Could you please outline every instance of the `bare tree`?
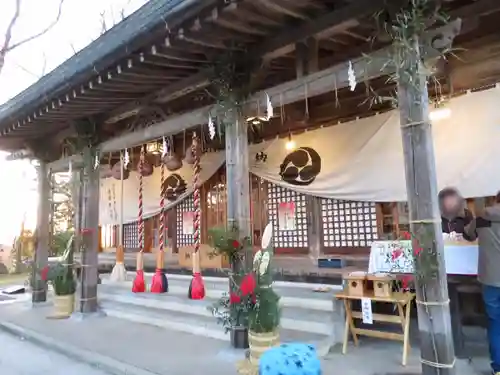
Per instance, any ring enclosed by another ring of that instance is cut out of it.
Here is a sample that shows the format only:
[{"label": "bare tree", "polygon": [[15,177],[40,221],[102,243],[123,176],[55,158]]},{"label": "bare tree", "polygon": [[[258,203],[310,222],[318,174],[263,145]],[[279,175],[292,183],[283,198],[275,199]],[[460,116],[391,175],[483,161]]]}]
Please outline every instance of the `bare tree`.
[{"label": "bare tree", "polygon": [[15,10],[13,15],[9,23],[5,32],[4,40],[3,45],[0,45],[0,73],[1,73],[5,63],[5,59],[8,53],[17,48],[44,35],[49,31],[57,24],[61,17],[64,0],[59,0],[58,12],[55,19],[46,27],[40,31],[26,38],[14,43],[12,40],[13,35],[13,31],[15,27],[20,16],[21,10],[21,6],[22,0],[15,0]]}]

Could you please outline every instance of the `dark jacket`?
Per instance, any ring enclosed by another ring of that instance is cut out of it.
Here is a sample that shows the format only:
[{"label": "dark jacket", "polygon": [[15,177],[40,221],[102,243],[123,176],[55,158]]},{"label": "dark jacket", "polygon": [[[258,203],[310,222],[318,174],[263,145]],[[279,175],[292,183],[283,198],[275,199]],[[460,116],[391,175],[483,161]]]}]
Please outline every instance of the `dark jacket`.
[{"label": "dark jacket", "polygon": [[[446,188],[439,192],[439,203],[441,212],[442,226],[442,233],[449,233],[454,232],[458,234],[462,234],[464,239],[468,241],[472,241],[476,240],[477,236],[475,229],[475,220],[472,214],[465,206],[465,200],[461,198],[462,200],[462,204],[456,212],[445,212],[443,205],[443,201],[446,196],[453,195],[460,197],[458,190],[451,188]],[[466,226],[470,226],[470,230],[466,230]]]},{"label": "dark jacket", "polygon": [[448,233],[455,232],[458,234],[462,234],[464,239],[468,241],[473,241],[476,239],[476,235],[474,232],[470,233],[466,233],[465,228],[470,224],[471,224],[474,219],[472,213],[468,210],[464,208],[463,215],[457,216],[453,218],[445,217],[442,216],[442,233]]}]

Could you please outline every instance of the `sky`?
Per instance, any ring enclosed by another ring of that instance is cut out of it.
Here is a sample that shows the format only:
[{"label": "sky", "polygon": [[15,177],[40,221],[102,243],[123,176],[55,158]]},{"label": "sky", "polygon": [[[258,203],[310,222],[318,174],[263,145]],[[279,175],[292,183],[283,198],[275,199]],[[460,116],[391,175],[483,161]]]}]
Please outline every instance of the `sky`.
[{"label": "sky", "polygon": [[[64,0],[62,15],[58,24],[43,36],[16,49],[7,55],[5,66],[0,74],[0,103],[4,103],[34,83],[45,74],[49,72],[101,35],[103,16],[109,29],[121,20],[121,10],[129,15],[149,0]],[[33,228],[36,224],[37,200],[35,176],[36,172],[29,161],[21,161],[9,162],[5,160],[6,154],[0,151],[0,174],[2,178],[0,185],[0,212],[4,213],[0,218],[0,244],[10,244],[19,231],[24,217],[28,228]],[[55,19],[60,0],[22,0],[21,14],[13,33],[13,43],[40,32]],[[4,34],[14,12],[15,0],[1,0],[0,17],[0,43],[3,43]]]}]

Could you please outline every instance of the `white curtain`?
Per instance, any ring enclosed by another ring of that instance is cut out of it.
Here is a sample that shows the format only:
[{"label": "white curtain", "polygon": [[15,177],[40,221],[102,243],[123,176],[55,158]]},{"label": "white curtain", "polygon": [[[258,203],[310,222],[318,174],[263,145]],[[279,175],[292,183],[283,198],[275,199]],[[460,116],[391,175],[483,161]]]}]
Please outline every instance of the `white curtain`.
[{"label": "white curtain", "polygon": [[[278,139],[250,146],[250,171],[265,180],[298,192],[321,197],[356,201],[393,202],[406,200],[404,161],[398,110],[330,127],[303,133],[292,138],[296,142],[295,160],[287,161],[285,179],[280,174],[280,167],[292,151],[286,150],[287,139]],[[495,195],[500,188],[500,88],[459,96],[446,105],[451,111],[450,117],[433,123],[433,133],[438,182],[438,187],[455,186],[466,198]],[[118,224],[120,206],[120,181],[113,179],[104,179],[101,188],[101,224]],[[144,178],[144,216],[149,217],[159,213],[160,176],[158,167],[152,176]],[[138,179],[136,173],[132,173],[124,183],[124,224],[137,220],[138,192]],[[225,152],[204,154],[202,160],[201,183],[210,178],[225,161]],[[192,192],[192,166],[185,165],[178,172],[187,183],[186,193],[175,202],[168,202],[169,207]],[[265,161],[255,159],[261,151],[268,157]],[[293,163],[302,164],[293,172]],[[321,166],[318,170],[316,157],[320,159]],[[297,172],[301,172],[301,177],[297,177]]]},{"label": "white curtain", "polygon": [[[285,147],[287,139],[279,139],[252,147],[252,153],[263,151],[267,156],[267,162],[259,162],[251,155],[251,171],[266,180],[299,192],[322,197],[358,201],[406,201],[406,191],[401,134],[398,111],[392,111],[387,113],[301,134],[293,138],[299,151],[303,146],[315,150],[321,160],[321,170],[310,184],[294,185],[287,182],[280,176],[280,166],[290,152]],[[457,187],[465,197],[477,197],[493,195],[500,189],[500,115],[499,107],[500,99],[500,89],[496,88],[465,95],[452,100],[447,106],[451,111],[451,117],[433,122],[433,135],[439,189],[448,186]],[[309,157],[308,166],[313,163],[313,158]]]},{"label": "white curtain", "polygon": [[[119,225],[121,204],[121,181],[113,178],[101,179],[100,196],[100,225]],[[160,212],[160,196],[161,188],[160,169],[158,166],[150,177],[143,177],[143,212],[144,218],[152,217]],[[131,172],[129,178],[124,183],[123,220],[124,224],[137,221],[138,215],[138,193],[139,180],[137,172]],[[224,152],[218,152],[216,153],[207,153],[202,156],[201,161],[200,183],[203,183],[211,177],[220,167],[224,161]],[[187,187],[185,192],[175,201],[171,202],[167,200],[165,202],[166,209],[170,208],[192,193],[193,189],[193,166],[184,163],[181,169],[175,172],[171,172],[165,169],[165,179],[172,174],[178,174],[186,183]]]}]

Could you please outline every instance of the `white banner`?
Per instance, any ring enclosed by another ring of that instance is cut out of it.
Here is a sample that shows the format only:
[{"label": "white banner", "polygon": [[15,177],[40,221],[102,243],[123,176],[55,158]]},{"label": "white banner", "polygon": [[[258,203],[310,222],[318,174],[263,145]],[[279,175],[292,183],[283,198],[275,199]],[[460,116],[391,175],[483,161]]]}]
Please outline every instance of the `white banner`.
[{"label": "white banner", "polygon": [[[120,223],[121,200],[121,181],[113,178],[101,179],[100,196],[100,225],[116,225]],[[167,193],[171,192],[178,198],[174,201],[165,200],[166,209],[174,205],[192,193],[193,171],[193,166],[185,163],[180,169],[174,172],[171,172],[165,169],[165,181]],[[161,190],[160,169],[158,166],[150,177],[143,177],[143,207],[144,219],[158,214],[160,210],[160,196]],[[124,181],[123,220],[124,224],[137,221],[138,209],[138,192],[139,180],[137,172],[131,172],[129,178]],[[201,161],[200,183],[204,183],[208,179],[220,168],[224,161],[224,152],[218,152],[216,153],[207,153],[202,156]]]},{"label": "white banner", "polygon": [[[411,241],[374,241],[371,246],[368,273],[395,273],[410,274],[414,273],[413,251]],[[464,240],[456,241],[451,241],[445,240],[444,245],[445,268],[447,274],[456,275],[477,275],[478,269],[478,246],[476,242],[471,243]]]},{"label": "white banner", "polygon": [[[406,202],[405,170],[398,110],[387,113],[304,133],[293,137],[296,147],[293,151],[287,150],[287,139],[279,139],[252,146],[251,161],[251,172],[266,180],[302,193],[322,197],[356,201],[387,202]],[[452,100],[446,105],[451,112],[451,116],[433,123],[434,148],[439,188],[454,186],[466,197],[494,196],[500,187],[500,175],[497,162],[500,158],[500,112],[497,107],[500,102],[500,89],[495,89],[464,95]],[[264,162],[257,154],[261,152],[267,157]]]}]

